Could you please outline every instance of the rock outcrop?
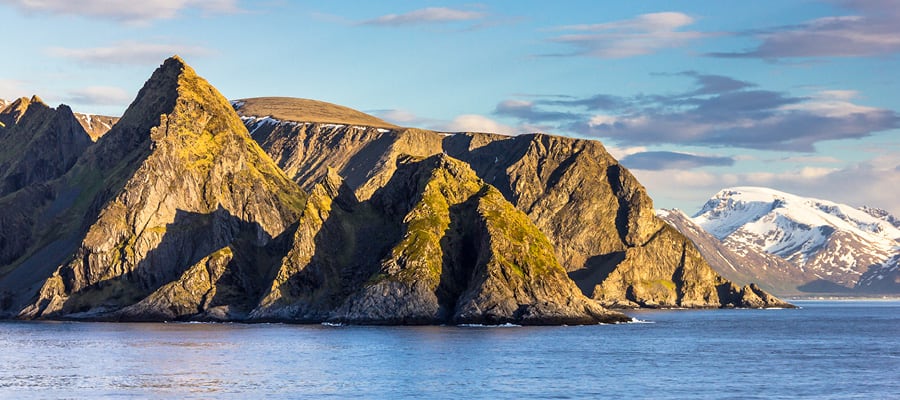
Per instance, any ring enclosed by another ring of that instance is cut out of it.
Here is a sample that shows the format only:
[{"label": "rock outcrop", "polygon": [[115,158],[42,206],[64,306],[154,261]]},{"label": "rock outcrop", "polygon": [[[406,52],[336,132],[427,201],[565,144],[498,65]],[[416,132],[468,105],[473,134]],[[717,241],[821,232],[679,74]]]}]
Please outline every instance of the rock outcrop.
[{"label": "rock outcrop", "polygon": [[3,125],[0,129],[0,197],[31,185],[43,183],[58,178],[67,172],[92,142],[89,136],[81,126],[69,106],[61,105],[55,109],[47,106],[39,97],[35,96],[30,99],[24,97],[16,100],[0,111],[0,121]]},{"label": "rock outcrop", "polygon": [[[257,257],[296,220],[307,196],[287,178],[249,136],[227,100],[178,58],[171,58],[156,71],[118,124],[77,164],[68,180],[78,182],[86,173],[99,183],[82,226],[86,228],[69,261],[59,266],[41,287],[38,298],[21,312],[21,317],[99,316],[135,304],[117,315],[132,319],[152,319],[155,312],[164,314],[162,296],[175,304],[187,301],[168,285],[176,280],[190,291],[201,291],[203,286],[194,285],[197,266],[208,266],[207,284],[218,287],[214,297],[209,290],[203,292],[208,304],[197,312],[215,310],[229,320],[232,313],[240,318],[243,304],[231,300],[255,289],[266,272],[264,258]],[[211,267],[221,265],[225,253],[231,258],[222,272]]]},{"label": "rock outcrop", "polygon": [[705,260],[720,274],[733,282],[743,285],[756,281],[762,289],[781,295],[797,295],[803,293],[797,287],[820,278],[811,272],[799,269],[789,262],[775,255],[767,253],[756,248],[748,246],[737,249],[731,248],[704,230],[680,210],[660,210],[657,215],[693,242]]},{"label": "rock outcrop", "polygon": [[[33,183],[0,198],[0,205],[18,210],[0,217],[0,233],[22,228],[22,237],[3,236],[0,253],[5,259],[0,275],[0,313],[27,319],[77,319],[127,321],[176,320],[334,322],[377,324],[469,323],[572,324],[628,321],[625,315],[607,310],[581,293],[557,261],[551,241],[499,191],[478,177],[467,164],[442,153],[417,158],[415,148],[442,145],[433,132],[387,127],[363,129],[371,135],[388,134],[386,152],[372,151],[373,159],[351,155],[312,153],[329,147],[317,127],[307,138],[316,145],[304,149],[288,143],[278,160],[290,176],[259,146],[226,99],[176,56],[156,70],[121,119],[84,152],[63,175],[45,182]],[[323,167],[309,174],[288,168],[291,159],[301,159]],[[263,141],[270,151],[280,145]],[[347,178],[358,179],[353,191]]]},{"label": "rock outcrop", "polygon": [[[714,307],[731,306],[742,302],[720,298],[719,293],[730,284],[709,267],[688,239],[670,228],[654,214],[652,202],[639,182],[607,152],[599,142],[539,134],[512,137],[485,133],[464,133],[448,134],[409,128],[392,128],[304,121],[309,101],[298,102],[291,113],[285,113],[289,100],[281,99],[278,106],[282,117],[289,115],[294,120],[281,120],[251,99],[241,99],[234,104],[257,141],[299,185],[308,187],[325,174],[326,166],[334,167],[359,199],[367,199],[389,182],[396,171],[396,160],[406,154],[423,158],[442,153],[467,163],[480,178],[497,189],[504,198],[525,214],[551,242],[558,261],[585,294],[609,306],[632,307]],[[327,105],[317,105],[316,116],[329,112]]]}]

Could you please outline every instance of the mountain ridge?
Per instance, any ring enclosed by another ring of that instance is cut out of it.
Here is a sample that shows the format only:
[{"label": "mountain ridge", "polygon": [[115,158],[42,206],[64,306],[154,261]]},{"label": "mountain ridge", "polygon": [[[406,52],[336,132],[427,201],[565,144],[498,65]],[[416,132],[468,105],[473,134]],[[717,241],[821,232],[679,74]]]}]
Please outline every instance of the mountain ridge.
[{"label": "mountain ridge", "polygon": [[[411,128],[386,129],[362,126],[336,125],[297,121],[282,121],[263,115],[250,115],[234,103],[253,136],[282,168],[305,189],[325,173],[325,166],[332,167],[343,177],[359,199],[366,199],[390,178],[399,154],[411,154],[421,157],[445,153],[472,166],[478,176],[497,188],[505,198],[532,219],[556,247],[559,260],[586,295],[613,307],[677,307],[689,304],[693,307],[718,307],[728,303],[720,302],[717,286],[723,289],[728,285],[701,261],[691,266],[704,281],[705,292],[684,293],[691,286],[673,282],[677,270],[683,266],[674,261],[650,276],[619,278],[616,284],[599,285],[610,273],[606,269],[624,262],[661,262],[665,259],[680,259],[683,248],[693,252],[693,245],[678,234],[664,235],[667,240],[679,241],[683,246],[662,249],[655,240],[666,225],[653,214],[652,203],[643,188],[629,172],[610,156],[599,142],[542,134],[511,136],[468,132],[444,133]],[[653,282],[670,282],[668,287]],[[589,180],[596,185],[583,185]],[[302,109],[304,102],[295,105]]]},{"label": "mountain ridge", "polygon": [[794,265],[793,281],[800,289],[810,291],[835,290],[867,292],[867,287],[857,285],[865,273],[871,275],[865,282],[884,281],[886,276],[896,276],[895,266],[889,261],[900,252],[900,231],[895,224],[897,219],[884,210],[869,208],[857,208],[825,200],[804,197],[767,188],[751,187],[724,188],[710,199],[691,220],[722,241],[726,247],[738,253],[746,253],[749,249],[766,252],[781,257]]},{"label": "mountain ridge", "polygon": [[[22,187],[0,199],[0,206],[17,211],[0,217],[0,254],[6,257],[0,272],[0,314],[26,319],[78,319],[124,321],[175,320],[333,322],[372,324],[468,323],[573,324],[628,321],[628,317],[603,307],[790,307],[752,284],[741,288],[713,272],[688,240],[657,219],[645,189],[596,142],[539,134],[516,137],[472,133],[446,134],[413,128],[353,125],[373,120],[354,110],[356,120],[333,123],[334,112],[344,116],[349,109],[303,99],[294,104],[317,107],[318,113],[287,109],[248,116],[242,102],[230,102],[177,56],[166,60],[151,76],[122,117],[94,142],[74,116],[70,119],[86,140],[86,149],[62,175]],[[275,115],[323,117],[319,122],[281,121]]]}]

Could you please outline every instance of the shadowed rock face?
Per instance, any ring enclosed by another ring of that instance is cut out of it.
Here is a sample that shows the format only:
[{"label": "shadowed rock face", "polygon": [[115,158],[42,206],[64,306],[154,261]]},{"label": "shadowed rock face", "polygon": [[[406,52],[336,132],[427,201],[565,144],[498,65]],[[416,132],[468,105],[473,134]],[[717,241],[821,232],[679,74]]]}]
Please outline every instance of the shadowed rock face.
[{"label": "shadowed rock face", "polygon": [[22,98],[16,100],[0,111],[0,121],[4,124],[0,128],[0,197],[34,184],[44,183],[59,177],[67,172],[92,142],[68,106],[62,105],[55,109],[48,106],[35,96],[30,99]]},{"label": "shadowed rock face", "polygon": [[[216,300],[229,296],[226,289],[241,292],[257,290],[259,278],[267,271],[251,271],[256,268],[265,269],[265,257],[259,257],[297,218],[307,196],[275,166],[248,134],[226,100],[178,58],[169,59],[153,75],[119,123],[92,148],[59,186],[81,188],[84,206],[80,208],[78,199],[67,210],[82,221],[70,233],[79,238],[67,259],[42,284],[37,299],[21,311],[21,317],[101,316],[152,296],[122,313],[122,318],[153,319],[150,305],[162,305],[161,296],[175,303],[185,300],[173,295],[183,293],[162,287],[183,277],[189,292],[201,290],[191,279],[194,265],[209,265],[207,283],[220,289],[196,312],[209,313]],[[239,305],[225,303],[218,312],[226,318],[241,312]],[[212,267],[222,266],[227,254],[231,257],[224,272]],[[48,250],[38,242],[38,252]],[[170,296],[162,296],[160,290],[169,291]]]},{"label": "shadowed rock face", "polygon": [[660,217],[691,240],[711,266],[725,277],[737,283],[747,284],[755,280],[766,290],[783,295],[794,295],[803,293],[797,288],[805,283],[815,281],[817,276],[811,271],[805,271],[797,268],[789,262],[777,256],[749,247],[742,248],[738,251],[733,250],[705,231],[680,210],[661,210]]},{"label": "shadowed rock face", "polygon": [[334,167],[360,199],[368,199],[388,182],[396,171],[396,160],[406,154],[422,157],[443,153],[465,162],[482,180],[496,188],[505,199],[525,214],[549,240],[560,264],[583,292],[606,305],[622,307],[705,307],[744,306],[748,303],[731,295],[726,299],[719,295],[731,284],[710,268],[687,238],[670,228],[654,214],[652,202],[642,185],[597,142],[540,134],[509,136],[480,133],[445,134],[408,128],[380,129],[369,127],[269,119],[260,123],[262,115],[251,115],[237,106],[254,137],[292,178],[305,188],[324,174],[325,166]]},{"label": "shadowed rock face", "polygon": [[[306,160],[339,166],[309,174],[308,195],[254,141],[230,104],[177,56],[156,70],[122,118],[61,176],[41,184],[31,184],[0,199],[0,205],[17,207],[17,213],[3,213],[1,232],[20,228],[29,234],[0,242],[0,253],[9,258],[0,271],[0,303],[4,315],[30,319],[68,318],[125,321],[195,320],[339,322],[378,324],[469,323],[567,324],[629,321],[629,317],[607,310],[582,294],[557,261],[551,243],[537,227],[496,189],[477,177],[468,165],[445,155],[421,158],[408,155],[423,142],[440,149],[440,138],[428,131],[374,129],[372,134],[388,134],[387,151],[323,157],[306,152]],[[357,179],[356,193],[346,184],[340,172]]]},{"label": "shadowed rock face", "polygon": [[[291,278],[278,282],[258,315],[283,318],[291,313],[326,316],[329,321],[367,324],[502,323],[535,324],[577,324],[627,321],[627,317],[604,309],[581,294],[556,261],[550,243],[530,221],[503,198],[497,190],[481,181],[466,164],[444,155],[438,155],[420,161],[409,157],[402,158],[392,179],[367,201],[355,203],[349,189],[338,195],[323,223],[324,207],[310,214],[323,237],[334,235],[344,238],[345,247],[356,248],[373,239],[362,235],[366,227],[353,222],[361,214],[387,228],[379,237],[380,255],[361,267],[359,257],[347,257],[321,246],[310,246],[299,239],[283,267],[297,272],[278,275]],[[328,198],[327,193],[335,194],[336,175],[333,170],[325,185],[314,188],[313,197]],[[344,231],[337,234],[327,226],[334,226],[335,217]],[[328,202],[311,200],[324,206]],[[366,271],[354,277],[352,272]],[[348,262],[357,264],[348,269]]]}]

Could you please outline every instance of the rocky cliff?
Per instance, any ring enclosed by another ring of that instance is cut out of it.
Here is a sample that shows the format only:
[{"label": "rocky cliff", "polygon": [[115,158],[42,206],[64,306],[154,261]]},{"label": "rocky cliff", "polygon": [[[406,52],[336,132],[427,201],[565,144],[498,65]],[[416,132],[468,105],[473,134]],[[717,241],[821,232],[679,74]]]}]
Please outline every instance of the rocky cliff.
[{"label": "rocky cliff", "polygon": [[289,100],[279,99],[279,111],[293,119],[280,119],[265,109],[266,99],[243,99],[235,102],[236,109],[257,141],[288,174],[303,187],[309,187],[326,173],[327,167],[333,167],[360,199],[368,199],[388,182],[396,171],[397,160],[404,155],[425,157],[445,153],[468,164],[479,178],[496,188],[505,199],[526,215],[550,241],[558,261],[585,294],[607,305],[625,307],[712,307],[745,305],[742,301],[724,293],[731,293],[730,284],[711,269],[690,241],[655,216],[650,198],[637,180],[608,153],[599,142],[539,134],[512,137],[481,133],[441,133],[417,129],[314,122],[324,116],[329,121],[337,121],[345,111],[318,104],[313,112],[307,112],[308,100],[298,101],[288,114]]},{"label": "rocky cliff", "polygon": [[92,143],[90,137],[81,126],[70,108],[64,104],[55,109],[48,106],[38,97],[29,98],[19,98],[0,110],[0,185],[0,197],[31,185],[43,183],[59,177],[68,171],[82,154]]},{"label": "rocky cliff", "polygon": [[[419,157],[406,149],[418,146],[424,131],[365,128],[374,134],[391,133],[390,152],[380,153],[370,171],[368,160],[302,153],[321,164],[322,170],[309,175],[308,194],[297,184],[299,169],[287,175],[253,139],[230,104],[216,90],[175,56],[155,71],[121,119],[58,178],[25,186],[0,199],[0,205],[17,211],[0,217],[1,253],[5,258],[0,275],[0,304],[4,315],[40,319],[73,318],[109,320],[209,320],[380,323],[501,323],[544,324],[618,322],[630,319],[583,296],[556,260],[551,242],[536,226],[466,164],[446,155]],[[339,168],[358,163],[358,196],[335,169],[326,168],[331,162]],[[300,153],[286,151],[279,164]],[[8,234],[21,228],[20,238]]]},{"label": "rocky cliff", "polygon": [[804,293],[797,287],[819,279],[810,271],[804,271],[778,256],[761,251],[754,247],[748,246],[737,248],[730,247],[707,232],[701,227],[693,222],[688,215],[679,210],[659,210],[657,215],[692,241],[706,261],[718,272],[728,279],[742,285],[756,282],[765,290],[782,295],[796,295]]}]

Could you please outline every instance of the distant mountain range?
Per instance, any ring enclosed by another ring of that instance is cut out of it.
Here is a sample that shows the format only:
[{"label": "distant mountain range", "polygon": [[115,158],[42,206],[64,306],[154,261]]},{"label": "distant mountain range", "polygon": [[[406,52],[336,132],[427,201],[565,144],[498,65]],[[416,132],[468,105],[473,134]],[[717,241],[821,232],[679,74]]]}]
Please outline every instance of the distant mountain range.
[{"label": "distant mountain range", "polygon": [[660,213],[666,220],[697,243],[701,250],[722,273],[739,281],[756,278],[764,287],[782,294],[805,293],[900,293],[900,274],[898,260],[900,252],[900,230],[897,218],[883,210],[867,207],[857,208],[824,200],[802,197],[771,189],[755,187],[736,187],[722,190],[709,200],[692,219],[677,211],[664,211]]},{"label": "distant mountain range", "polygon": [[0,179],[0,315],[26,319],[279,321],[390,324],[470,323],[571,324],[628,321],[627,316],[603,307],[790,307],[755,285],[737,286],[712,270],[691,242],[656,216],[650,199],[638,181],[597,142],[540,134],[515,136],[465,132],[451,134],[396,126],[346,107],[310,100],[283,98],[244,99],[230,102],[177,56],[167,60],[150,77],[121,119],[76,115],[65,105],[52,109],[36,98],[15,101],[0,112]]}]

